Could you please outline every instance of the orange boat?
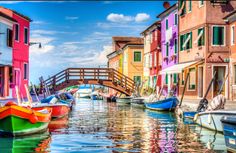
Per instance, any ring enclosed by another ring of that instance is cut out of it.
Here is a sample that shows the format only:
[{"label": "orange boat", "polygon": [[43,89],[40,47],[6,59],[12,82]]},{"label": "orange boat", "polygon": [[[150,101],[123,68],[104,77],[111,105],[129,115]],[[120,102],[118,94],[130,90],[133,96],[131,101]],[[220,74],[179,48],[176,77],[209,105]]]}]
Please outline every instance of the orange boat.
[{"label": "orange boat", "polygon": [[34,110],[28,107],[25,107],[19,106],[13,102],[8,102],[6,105],[0,108],[0,123],[1,121],[0,127],[0,131],[1,133],[13,136],[19,136],[31,134],[41,132],[46,130],[51,119],[51,115],[52,111],[50,108]]}]

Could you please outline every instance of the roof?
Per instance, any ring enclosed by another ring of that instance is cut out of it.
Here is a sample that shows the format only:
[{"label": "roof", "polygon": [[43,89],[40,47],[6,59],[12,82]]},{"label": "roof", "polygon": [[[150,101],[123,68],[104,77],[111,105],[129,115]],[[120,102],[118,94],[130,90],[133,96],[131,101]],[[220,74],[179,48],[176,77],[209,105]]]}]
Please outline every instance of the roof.
[{"label": "roof", "polygon": [[32,22],[32,20],[28,17],[14,10],[0,6],[0,8],[3,8],[11,11],[15,14],[29,21],[30,22]]},{"label": "roof", "polygon": [[223,18],[225,20],[227,20],[233,16],[236,15],[236,10],[234,10],[234,11],[230,13]]},{"label": "roof", "polygon": [[143,38],[138,41],[130,42],[129,42],[124,45],[121,49],[125,49],[124,48],[130,45],[144,45],[144,43]]},{"label": "roof", "polygon": [[161,16],[163,16],[165,14],[169,13],[175,9],[177,9],[177,3],[174,4],[164,11],[158,15],[157,14],[157,18],[161,18]]},{"label": "roof", "polygon": [[0,16],[1,16],[13,22],[18,22],[16,20],[11,17],[10,17],[5,14],[1,12],[0,11]]},{"label": "roof", "polygon": [[161,24],[160,20],[159,20],[155,22],[148,27],[142,32],[139,34],[143,34],[150,29],[155,25],[160,25]]},{"label": "roof", "polygon": [[139,37],[133,37],[119,36],[113,36],[112,39],[114,41],[120,41],[129,42],[134,41],[138,41],[143,38]]}]

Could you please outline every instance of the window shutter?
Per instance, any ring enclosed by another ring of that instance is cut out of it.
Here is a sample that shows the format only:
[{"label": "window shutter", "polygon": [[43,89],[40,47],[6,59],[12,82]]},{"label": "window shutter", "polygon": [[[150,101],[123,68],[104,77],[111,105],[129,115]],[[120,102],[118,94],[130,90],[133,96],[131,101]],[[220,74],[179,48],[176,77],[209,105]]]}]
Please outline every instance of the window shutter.
[{"label": "window shutter", "polygon": [[177,83],[177,74],[175,72],[174,77],[174,83]]},{"label": "window shutter", "polygon": [[213,44],[215,45],[219,45],[219,27],[213,27]]},{"label": "window shutter", "polygon": [[169,43],[167,41],[166,46],[166,56],[169,56]]},{"label": "window shutter", "polygon": [[190,39],[189,44],[190,42],[189,48],[192,48],[192,32],[190,32]]},{"label": "window shutter", "polygon": [[165,83],[168,84],[168,75],[166,73],[165,79]]},{"label": "window shutter", "polygon": [[168,19],[166,19],[166,31],[168,28]]},{"label": "window shutter", "polygon": [[183,51],[183,47],[184,39],[184,35],[181,35],[180,38],[180,51]]}]

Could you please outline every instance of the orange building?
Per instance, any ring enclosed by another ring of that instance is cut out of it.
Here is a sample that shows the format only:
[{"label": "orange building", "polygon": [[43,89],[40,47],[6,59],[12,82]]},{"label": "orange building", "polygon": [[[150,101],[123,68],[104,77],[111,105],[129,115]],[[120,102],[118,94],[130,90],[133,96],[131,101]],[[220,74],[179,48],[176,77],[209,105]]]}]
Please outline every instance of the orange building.
[{"label": "orange building", "polygon": [[235,27],[236,25],[236,11],[235,11],[224,17],[225,22],[227,22],[229,26],[228,28],[229,38],[230,56],[230,63],[229,67],[230,71],[229,71],[230,89],[230,98],[231,100],[235,100],[236,98],[236,44],[235,39],[236,39],[235,35],[236,31]]},{"label": "orange building", "polygon": [[[211,99],[216,96],[222,85],[224,78],[229,71],[229,34],[227,29],[229,28],[227,24],[223,18],[234,11],[236,7],[236,1],[190,1],[180,0],[179,3],[179,64],[185,64],[186,66],[180,75],[180,93],[182,93],[184,83],[186,75],[189,71],[190,75],[185,93],[185,97],[192,98],[202,98],[204,95],[213,76],[214,72],[216,72],[216,79],[209,93],[207,98]],[[227,79],[223,87],[223,93],[227,99],[229,97],[229,83]]]}]

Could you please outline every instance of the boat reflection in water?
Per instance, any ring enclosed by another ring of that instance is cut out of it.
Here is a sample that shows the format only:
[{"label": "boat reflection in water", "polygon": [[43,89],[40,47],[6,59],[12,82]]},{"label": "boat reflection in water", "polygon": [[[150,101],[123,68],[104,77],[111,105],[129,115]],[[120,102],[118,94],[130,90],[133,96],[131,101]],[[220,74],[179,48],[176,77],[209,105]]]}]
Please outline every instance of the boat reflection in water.
[{"label": "boat reflection in water", "polygon": [[29,136],[19,137],[1,137],[0,140],[0,152],[3,153],[23,153],[30,152],[28,153],[35,152],[48,152],[49,145],[51,141],[51,138],[49,132],[46,132],[42,134],[37,134]]},{"label": "boat reflection in water", "polygon": [[68,115],[66,116],[62,117],[64,118],[59,118],[51,121],[49,124],[48,129],[49,127],[49,132],[60,133],[62,132],[61,129],[67,129],[68,127],[68,122],[69,124],[68,117],[69,119]]}]

